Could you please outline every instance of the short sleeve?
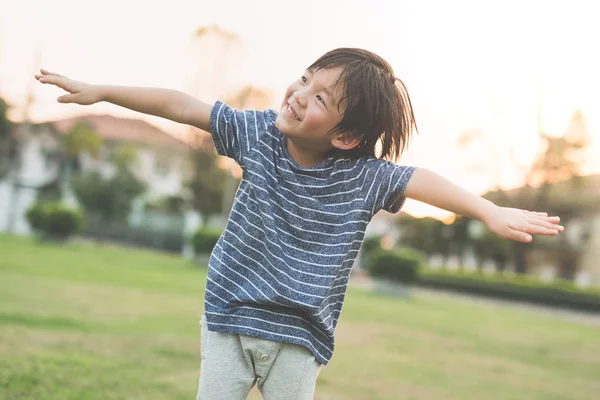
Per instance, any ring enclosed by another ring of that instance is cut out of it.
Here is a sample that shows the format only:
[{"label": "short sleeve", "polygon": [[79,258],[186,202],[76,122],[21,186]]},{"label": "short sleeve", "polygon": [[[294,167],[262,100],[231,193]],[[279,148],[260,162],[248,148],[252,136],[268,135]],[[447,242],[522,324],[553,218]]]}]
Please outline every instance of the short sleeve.
[{"label": "short sleeve", "polygon": [[255,145],[258,142],[260,135],[268,130],[269,116],[268,111],[255,111],[249,110],[239,111],[232,108],[223,102],[217,101],[214,106],[210,118],[210,132],[218,154],[224,156],[234,159],[239,165],[243,167],[243,161],[245,156]]},{"label": "short sleeve", "polygon": [[378,168],[375,178],[375,184],[376,188],[373,209],[373,214],[377,213],[380,209],[393,214],[398,213],[404,204],[405,200],[404,191],[415,169],[414,167],[398,165],[388,161],[382,161],[382,163]]}]

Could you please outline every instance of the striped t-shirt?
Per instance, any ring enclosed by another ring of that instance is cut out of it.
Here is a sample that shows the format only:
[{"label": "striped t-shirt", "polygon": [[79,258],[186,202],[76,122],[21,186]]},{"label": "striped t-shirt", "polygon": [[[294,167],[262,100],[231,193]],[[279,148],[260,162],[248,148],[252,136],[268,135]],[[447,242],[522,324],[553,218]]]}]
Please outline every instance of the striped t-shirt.
[{"label": "striped t-shirt", "polygon": [[226,227],[211,255],[205,294],[205,312],[209,330],[253,336],[268,340],[298,344],[307,347],[321,364],[327,364],[334,350],[334,331],[339,318],[352,266],[359,251],[368,222],[381,209],[394,213],[398,212],[404,202],[403,192],[414,169],[371,157],[352,159],[334,153],[315,167],[302,168],[288,154],[286,144],[287,139],[275,126],[277,111],[237,111],[218,101],[210,116],[210,130],[218,154],[234,159],[242,168],[243,174]]}]

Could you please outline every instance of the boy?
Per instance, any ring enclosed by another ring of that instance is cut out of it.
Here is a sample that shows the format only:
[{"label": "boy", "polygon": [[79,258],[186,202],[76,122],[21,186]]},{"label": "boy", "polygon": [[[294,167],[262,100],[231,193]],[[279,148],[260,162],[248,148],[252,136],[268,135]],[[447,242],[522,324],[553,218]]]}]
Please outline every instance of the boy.
[{"label": "boy", "polygon": [[[211,255],[206,290],[201,342],[202,363],[198,399],[244,399],[256,383],[266,399],[312,399],[317,375],[333,354],[334,336],[353,262],[360,248],[367,224],[380,209],[396,214],[408,197],[463,215],[480,219],[498,236],[528,243],[534,234],[555,235],[562,231],[558,218],[546,214],[499,207],[454,185],[445,179],[427,170],[394,164],[406,146],[415,125],[411,103],[405,88],[386,61],[371,52],[359,49],[341,48],[326,53],[308,68],[287,90],[279,111],[237,111],[220,102],[210,105],[179,92],[161,89],[88,85],[43,70],[36,77],[40,82],[54,84],[70,93],[59,97],[58,102],[85,104],[106,101],[144,113],[160,116],[209,131],[219,154],[233,158],[242,167],[243,175],[226,228]],[[375,155],[379,141],[382,154]]]}]

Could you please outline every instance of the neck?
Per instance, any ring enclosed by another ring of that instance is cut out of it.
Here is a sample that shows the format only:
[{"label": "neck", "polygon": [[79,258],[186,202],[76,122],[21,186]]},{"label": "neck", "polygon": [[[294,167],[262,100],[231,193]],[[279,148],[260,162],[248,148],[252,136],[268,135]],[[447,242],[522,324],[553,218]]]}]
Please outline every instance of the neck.
[{"label": "neck", "polygon": [[291,158],[299,165],[304,168],[309,168],[317,165],[326,159],[326,152],[316,152],[311,149],[307,149],[299,146],[294,143],[288,138],[286,142],[287,142],[287,150]]}]

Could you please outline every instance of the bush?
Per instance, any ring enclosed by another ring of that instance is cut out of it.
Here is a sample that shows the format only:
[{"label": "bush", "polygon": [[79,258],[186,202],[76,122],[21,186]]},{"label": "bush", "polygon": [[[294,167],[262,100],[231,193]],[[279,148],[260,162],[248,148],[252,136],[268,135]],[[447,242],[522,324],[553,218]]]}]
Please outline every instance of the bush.
[{"label": "bush", "polygon": [[384,249],[375,250],[370,257],[370,263],[368,266],[368,272],[373,277],[386,279],[397,282],[408,283],[408,284],[416,282],[418,278],[419,270],[423,262],[422,254],[412,249],[403,248],[405,249],[382,250]]},{"label": "bush", "polygon": [[217,243],[220,237],[222,232],[215,230],[207,228],[201,228],[195,232],[193,236],[193,245],[195,254],[204,254],[211,253],[213,249]]},{"label": "bush", "polygon": [[35,203],[27,212],[26,217],[32,229],[40,234],[42,238],[64,240],[81,230],[83,226],[83,216],[79,211],[71,209],[59,202],[49,202],[45,203]]},{"label": "bush", "polygon": [[45,217],[46,213],[45,208],[45,204],[41,203],[37,203],[27,210],[26,217],[30,226],[32,230],[39,232],[43,231]]},{"label": "bush", "polygon": [[383,236],[379,235],[374,235],[376,236],[371,236],[367,238],[365,238],[362,244],[361,250],[363,250],[366,254],[370,254],[377,250],[381,249],[381,242],[383,238]]},{"label": "bush", "polygon": [[384,236],[378,235],[370,236],[364,239],[360,251],[361,263],[361,267],[367,268],[371,261],[370,257],[377,251],[382,249],[381,242]]}]

